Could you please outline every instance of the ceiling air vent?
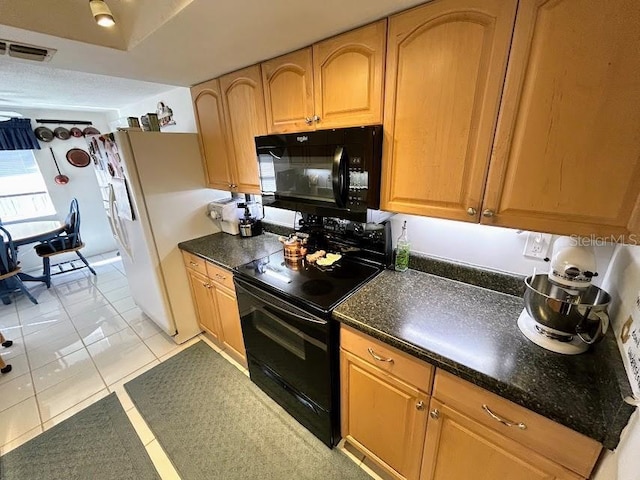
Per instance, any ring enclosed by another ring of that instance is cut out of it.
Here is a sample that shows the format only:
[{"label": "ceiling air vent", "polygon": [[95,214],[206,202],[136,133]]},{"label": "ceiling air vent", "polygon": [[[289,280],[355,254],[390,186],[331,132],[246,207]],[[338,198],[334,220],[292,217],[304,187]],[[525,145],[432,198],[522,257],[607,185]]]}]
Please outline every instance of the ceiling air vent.
[{"label": "ceiling air vent", "polygon": [[7,54],[12,57],[28,60],[41,62],[50,60],[57,50],[56,49],[48,48],[25,44],[18,43],[7,40],[0,40],[0,54]]}]

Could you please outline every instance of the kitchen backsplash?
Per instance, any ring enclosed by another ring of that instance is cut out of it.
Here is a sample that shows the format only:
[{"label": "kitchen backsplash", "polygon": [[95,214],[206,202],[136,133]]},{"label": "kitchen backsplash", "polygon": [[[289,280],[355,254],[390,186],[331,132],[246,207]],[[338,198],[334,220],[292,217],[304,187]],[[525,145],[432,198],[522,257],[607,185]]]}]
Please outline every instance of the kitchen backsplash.
[{"label": "kitchen backsplash", "polygon": [[[527,237],[526,233],[512,229],[486,226],[477,224],[409,215],[397,214],[391,218],[394,243],[400,233],[403,221],[406,220],[412,252],[438,259],[450,260],[455,262],[497,271],[526,276],[536,271],[545,273],[548,269],[548,262],[523,257],[523,252]],[[600,285],[615,249],[614,244],[595,247],[599,275],[593,283]],[[295,213],[287,210],[265,207],[265,220],[276,224],[293,227]]]}]

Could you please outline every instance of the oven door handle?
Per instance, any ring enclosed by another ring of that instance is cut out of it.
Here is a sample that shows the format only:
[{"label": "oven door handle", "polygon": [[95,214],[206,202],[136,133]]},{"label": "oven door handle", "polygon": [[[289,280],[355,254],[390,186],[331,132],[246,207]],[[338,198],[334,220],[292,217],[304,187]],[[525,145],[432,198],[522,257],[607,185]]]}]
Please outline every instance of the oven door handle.
[{"label": "oven door handle", "polygon": [[337,206],[341,208],[345,207],[346,199],[346,192],[348,187],[347,183],[346,164],[346,153],[344,147],[338,146],[335,151],[332,170],[332,179],[334,199]]},{"label": "oven door handle", "polygon": [[301,320],[310,322],[322,325],[326,325],[327,321],[325,320],[317,319],[297,314],[275,305],[266,305],[262,308],[267,309],[273,308],[280,311],[288,315],[292,316]]},{"label": "oven door handle", "polygon": [[[303,315],[293,312],[281,307],[270,301],[269,297],[276,298],[269,294],[261,292],[260,296],[250,291],[250,290],[243,285],[237,284],[246,294],[263,303],[267,302],[269,303],[262,308],[271,308],[282,312],[286,314],[307,322],[316,323],[316,324],[325,325],[328,323],[326,320],[314,318],[313,316],[309,315]],[[278,299],[279,303],[283,301]]]}]

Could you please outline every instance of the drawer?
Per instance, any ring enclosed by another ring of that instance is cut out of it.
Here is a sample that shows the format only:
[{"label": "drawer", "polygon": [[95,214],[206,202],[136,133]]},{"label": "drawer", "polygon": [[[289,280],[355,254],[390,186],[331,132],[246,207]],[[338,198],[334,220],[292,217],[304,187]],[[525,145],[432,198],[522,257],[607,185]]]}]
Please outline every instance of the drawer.
[{"label": "drawer", "polygon": [[216,283],[224,286],[233,291],[235,291],[233,280],[233,276],[232,272],[221,267],[217,266],[210,262],[206,262],[206,266],[207,274],[210,279]]},{"label": "drawer", "polygon": [[423,392],[430,395],[435,368],[395,348],[344,325],[341,325],[341,347],[368,363],[423,391]]},{"label": "drawer", "polygon": [[[438,369],[435,377],[433,397],[453,409],[506,436],[554,461],[584,477],[588,478],[599,456],[602,446],[596,441],[501,397],[448,373]],[[505,425],[500,419],[513,425]]]},{"label": "drawer", "polygon": [[197,256],[182,250],[182,253],[185,265],[188,268],[204,275],[207,275],[206,264],[205,260]]}]

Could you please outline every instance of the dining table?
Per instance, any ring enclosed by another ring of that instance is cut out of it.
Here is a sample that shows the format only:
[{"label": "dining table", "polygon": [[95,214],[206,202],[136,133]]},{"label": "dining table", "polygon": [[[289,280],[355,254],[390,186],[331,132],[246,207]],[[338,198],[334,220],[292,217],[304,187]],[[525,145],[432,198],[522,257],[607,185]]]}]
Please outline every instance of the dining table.
[{"label": "dining table", "polygon": [[56,220],[46,220],[42,221],[36,221],[6,224],[2,226],[9,232],[16,247],[44,241],[48,240],[58,235],[64,231],[65,227],[64,223]]},{"label": "dining table", "polygon": [[[1,224],[9,233],[12,241],[17,251],[19,247],[41,242],[54,238],[65,230],[66,226],[64,223],[56,220],[40,220],[35,221],[7,224]],[[34,276],[21,271],[17,274],[22,281],[39,282],[46,282],[46,275]],[[12,289],[11,286],[4,285],[0,285],[0,298],[4,304],[10,303],[9,294]],[[0,238],[5,242],[8,240],[0,229]]]}]

